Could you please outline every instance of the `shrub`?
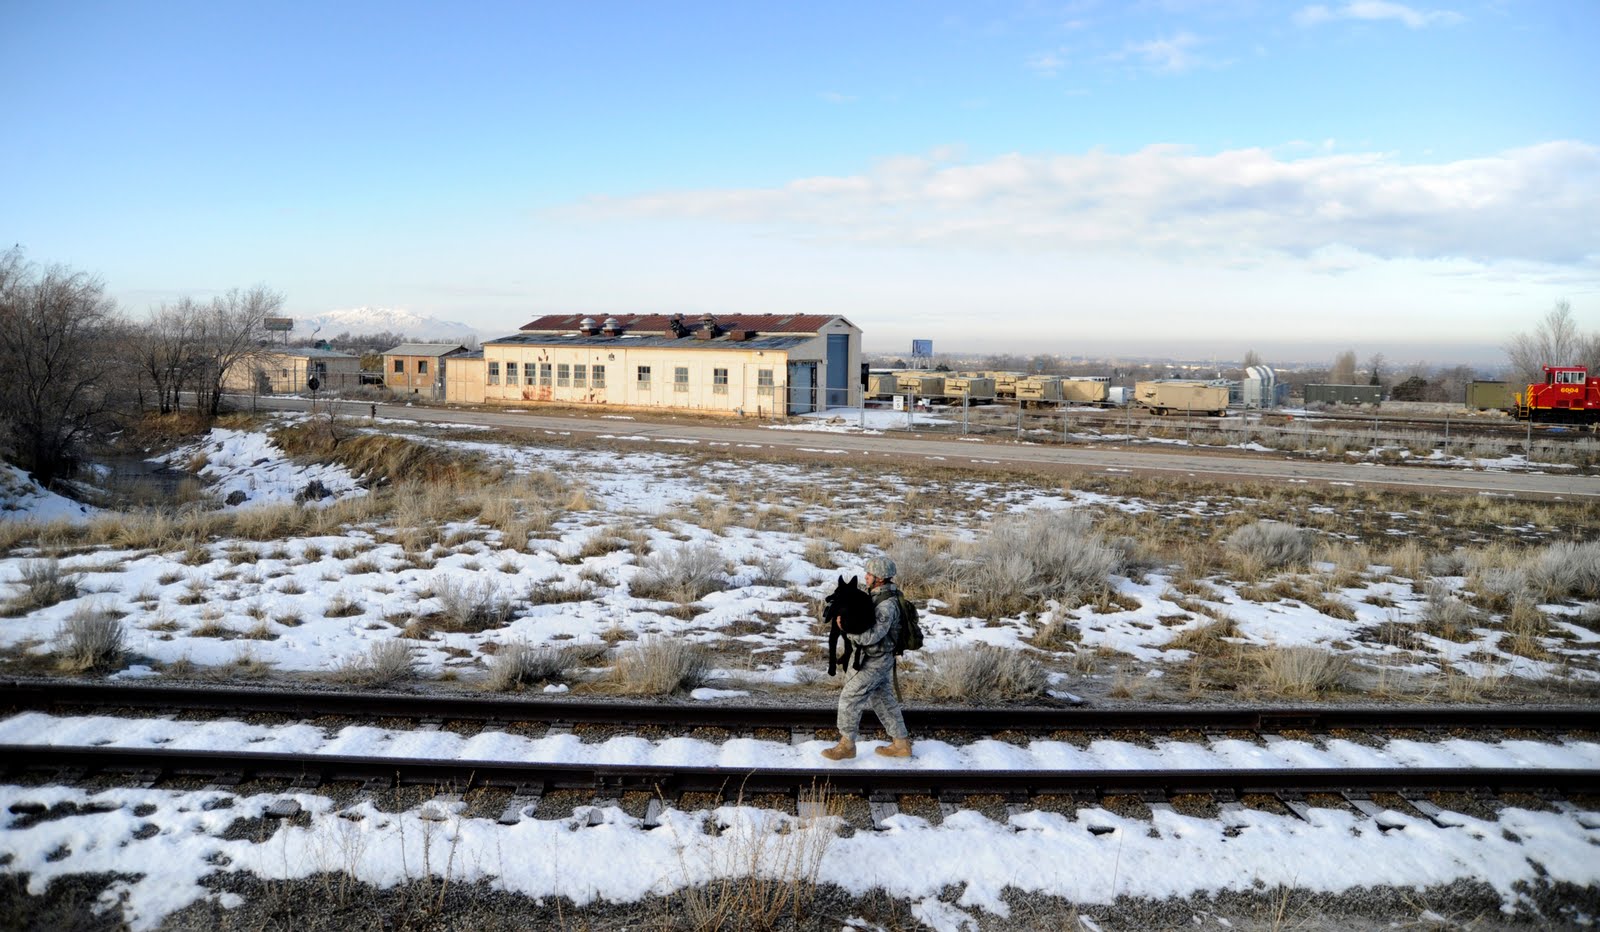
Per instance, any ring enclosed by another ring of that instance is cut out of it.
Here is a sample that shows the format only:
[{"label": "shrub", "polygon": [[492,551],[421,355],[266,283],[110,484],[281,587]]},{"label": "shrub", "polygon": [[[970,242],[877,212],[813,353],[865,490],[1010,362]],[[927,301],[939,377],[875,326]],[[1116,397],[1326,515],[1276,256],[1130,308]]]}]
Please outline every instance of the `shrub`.
[{"label": "shrub", "polygon": [[986,645],[974,645],[953,648],[932,653],[927,673],[918,679],[919,691],[928,698],[941,700],[996,701],[1036,698],[1043,693],[1048,681],[1047,673],[1039,661],[1025,652]]},{"label": "shrub", "polygon": [[19,571],[23,592],[12,600],[8,608],[11,613],[20,614],[49,606],[79,596],[78,576],[64,572],[58,559],[28,561],[22,564]]},{"label": "shrub", "polygon": [[1339,687],[1343,682],[1349,670],[1349,660],[1343,656],[1317,647],[1285,647],[1266,650],[1256,656],[1260,667],[1258,684],[1271,694],[1288,697],[1315,697]]},{"label": "shrub", "polygon": [[405,640],[392,638],[372,643],[366,655],[359,655],[341,665],[336,671],[336,679],[367,686],[386,686],[413,678],[415,674],[412,645]]},{"label": "shrub", "polygon": [[432,588],[434,598],[439,602],[441,612],[452,627],[457,630],[472,632],[498,627],[510,620],[514,612],[514,606],[510,599],[504,596],[491,578],[480,578],[473,582],[459,581],[450,576],[440,575],[435,578]]},{"label": "shrub", "polygon": [[98,605],[79,605],[61,626],[58,637],[62,644],[59,656],[59,667],[69,672],[79,673],[118,668],[124,653],[126,635],[125,628],[120,618],[110,611]]},{"label": "shrub", "polygon": [[949,553],[935,551],[918,539],[901,543],[890,549],[889,555],[895,562],[897,569],[896,582],[899,587],[909,592],[927,591],[948,582],[954,573],[955,565]]},{"label": "shrub", "polygon": [[1065,608],[1080,604],[1088,594],[1107,588],[1109,576],[1120,568],[1120,558],[1092,529],[1090,517],[1079,512],[1039,511],[1000,522],[987,539],[966,548],[968,559],[956,567],[956,574],[975,610],[992,618],[1035,608],[1052,598]]},{"label": "shrub", "polygon": [[654,552],[640,562],[639,569],[630,582],[630,592],[637,597],[682,602],[692,602],[720,587],[724,570],[724,560],[719,550],[710,544],[686,544],[671,550]]},{"label": "shrub", "polygon": [[1426,599],[1422,613],[1422,630],[1430,635],[1459,643],[1471,640],[1475,617],[1472,607],[1451,593],[1448,587],[1436,581],[1429,581],[1425,589]]},{"label": "shrub", "polygon": [[507,692],[524,686],[565,679],[570,671],[580,660],[581,652],[568,647],[536,646],[518,640],[503,647],[494,657],[484,684],[485,689],[497,692]]},{"label": "shrub", "polygon": [[1224,616],[1195,627],[1180,631],[1165,646],[1169,649],[1177,649],[1186,650],[1200,656],[1217,656],[1223,654],[1231,644],[1225,639],[1241,637],[1236,621],[1232,618]]},{"label": "shrub", "polygon": [[1304,564],[1312,557],[1314,536],[1312,532],[1282,522],[1261,520],[1237,529],[1224,541],[1226,548],[1239,556],[1256,561],[1268,568],[1278,568]]},{"label": "shrub", "polygon": [[1533,563],[1528,573],[1528,584],[1545,599],[1559,599],[1569,597],[1592,599],[1600,597],[1600,540],[1582,543],[1560,542],[1548,546]]},{"label": "shrub", "polygon": [[649,637],[626,649],[618,656],[614,669],[620,691],[627,694],[664,696],[690,689],[702,684],[711,667],[710,655],[702,646],[679,639],[663,637]]}]

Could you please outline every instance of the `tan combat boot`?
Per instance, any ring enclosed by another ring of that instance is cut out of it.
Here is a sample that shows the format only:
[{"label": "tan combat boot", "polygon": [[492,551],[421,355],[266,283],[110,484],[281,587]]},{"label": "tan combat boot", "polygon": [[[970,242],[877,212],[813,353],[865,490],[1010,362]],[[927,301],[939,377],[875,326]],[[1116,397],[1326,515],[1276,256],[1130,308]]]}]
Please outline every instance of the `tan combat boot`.
[{"label": "tan combat boot", "polygon": [[909,738],[892,739],[890,744],[875,748],[875,753],[886,757],[899,758],[907,758],[912,757],[912,744]]},{"label": "tan combat boot", "polygon": [[853,758],[857,755],[854,740],[847,738],[841,738],[838,744],[821,752],[824,757],[835,761]]}]

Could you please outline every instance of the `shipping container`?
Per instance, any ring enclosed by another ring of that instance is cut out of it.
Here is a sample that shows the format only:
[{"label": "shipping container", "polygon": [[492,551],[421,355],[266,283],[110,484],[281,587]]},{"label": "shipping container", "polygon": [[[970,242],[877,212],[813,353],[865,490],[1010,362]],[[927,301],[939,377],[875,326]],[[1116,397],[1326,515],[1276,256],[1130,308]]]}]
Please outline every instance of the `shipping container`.
[{"label": "shipping container", "polygon": [[1305,387],[1304,399],[1307,404],[1335,404],[1358,405],[1362,404],[1379,405],[1382,399],[1382,390],[1380,386],[1362,385],[1310,384]]},{"label": "shipping container", "polygon": [[1136,383],[1134,397],[1136,403],[1159,414],[1174,413],[1184,413],[1200,415],[1221,415],[1227,410],[1229,390],[1226,384],[1212,384],[1204,381],[1190,380],[1151,380]]}]

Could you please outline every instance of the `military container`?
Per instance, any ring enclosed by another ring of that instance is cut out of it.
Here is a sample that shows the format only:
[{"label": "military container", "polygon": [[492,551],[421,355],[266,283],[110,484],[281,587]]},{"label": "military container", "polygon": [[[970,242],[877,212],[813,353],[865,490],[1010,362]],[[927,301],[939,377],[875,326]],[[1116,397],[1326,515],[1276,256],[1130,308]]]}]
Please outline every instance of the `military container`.
[{"label": "military container", "polygon": [[942,397],[945,393],[945,373],[911,373],[899,373],[898,382],[900,393],[913,393],[921,397]]},{"label": "military container", "polygon": [[996,397],[995,381],[991,378],[975,376],[947,376],[944,381],[944,392],[948,397],[962,399],[968,401],[990,401]]},{"label": "military container", "polygon": [[869,374],[867,391],[868,397],[886,397],[898,393],[898,375],[894,373],[885,373],[881,374]]},{"label": "military container", "polygon": [[1135,403],[1158,414],[1181,413],[1200,415],[1220,415],[1226,412],[1229,394],[1227,384],[1216,385],[1196,380],[1153,380],[1136,382],[1134,393]]},{"label": "military container", "polygon": [[985,374],[995,381],[997,397],[1016,397],[1016,385],[1018,380],[1029,376],[1025,373],[1010,371],[990,371]]},{"label": "military container", "polygon": [[1063,402],[1078,404],[1097,404],[1107,401],[1109,387],[1107,381],[1100,379],[1088,379],[1068,378],[1062,380],[1061,389]]},{"label": "military container", "polygon": [[1059,403],[1063,400],[1062,381],[1059,377],[1034,376],[1017,379],[1014,386],[1016,397],[1023,401]]},{"label": "military container", "polygon": [[1503,381],[1486,381],[1480,380],[1469,382],[1466,391],[1465,406],[1472,409],[1483,410],[1493,409],[1510,410],[1514,403],[1513,398],[1514,392],[1509,384]]},{"label": "military container", "polygon": [[1305,387],[1304,399],[1307,404],[1340,404],[1355,405],[1364,404],[1379,405],[1382,399],[1382,390],[1380,386],[1364,385],[1318,384],[1310,384]]}]

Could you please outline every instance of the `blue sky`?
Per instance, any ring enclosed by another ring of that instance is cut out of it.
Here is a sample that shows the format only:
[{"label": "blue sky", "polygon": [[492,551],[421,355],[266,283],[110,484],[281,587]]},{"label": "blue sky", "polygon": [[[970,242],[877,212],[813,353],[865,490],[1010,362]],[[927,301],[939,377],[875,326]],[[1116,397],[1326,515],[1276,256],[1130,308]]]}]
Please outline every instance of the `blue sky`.
[{"label": "blue sky", "polygon": [[33,258],[93,271],[133,315],[161,301],[263,282],[284,292],[296,316],[362,305],[391,306],[506,333],[541,312],[841,312],[865,329],[868,348],[894,349],[925,336],[938,348],[1239,357],[1246,348],[1306,360],[1349,346],[1406,360],[1493,361],[1503,340],[1563,298],[1588,330],[1600,327],[1600,57],[1600,4],[1323,2],[632,4],[102,4],[13,0],[0,30],[0,75],[7,89],[0,233]]}]

